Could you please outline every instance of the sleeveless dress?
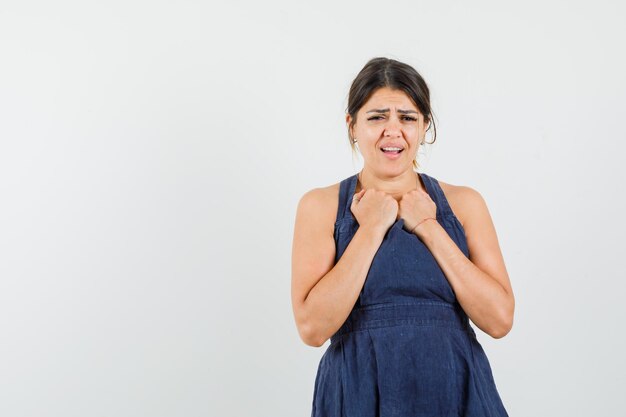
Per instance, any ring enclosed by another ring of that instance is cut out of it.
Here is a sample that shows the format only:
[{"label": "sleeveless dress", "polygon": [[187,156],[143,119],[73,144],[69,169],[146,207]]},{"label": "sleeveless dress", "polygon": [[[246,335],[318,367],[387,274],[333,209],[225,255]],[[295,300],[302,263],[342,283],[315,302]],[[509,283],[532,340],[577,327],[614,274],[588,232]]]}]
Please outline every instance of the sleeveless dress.
[{"label": "sleeveless dress", "polygon": [[[400,218],[388,229],[371,265],[359,296],[348,318],[331,338],[331,342],[321,358],[315,378],[311,417],[387,417],[450,416],[483,417],[508,416],[497,390],[488,359],[440,266],[425,244],[414,234],[404,229],[404,219]],[[340,181],[338,210],[334,233],[336,248],[335,263],[340,259],[358,228],[358,224],[350,209],[357,182],[357,174]],[[463,227],[453,213],[437,180],[425,173],[418,173],[428,193],[437,206],[436,219],[468,258],[469,254]]]}]

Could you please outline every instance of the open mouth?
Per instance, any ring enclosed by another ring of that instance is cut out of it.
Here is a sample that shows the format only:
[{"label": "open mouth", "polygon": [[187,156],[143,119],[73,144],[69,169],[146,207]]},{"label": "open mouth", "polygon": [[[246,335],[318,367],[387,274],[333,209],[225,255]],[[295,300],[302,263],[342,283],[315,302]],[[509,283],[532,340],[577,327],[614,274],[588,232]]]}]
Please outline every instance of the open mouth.
[{"label": "open mouth", "polygon": [[380,148],[383,153],[390,154],[399,154],[404,150],[403,148],[391,147],[387,147],[383,148]]}]

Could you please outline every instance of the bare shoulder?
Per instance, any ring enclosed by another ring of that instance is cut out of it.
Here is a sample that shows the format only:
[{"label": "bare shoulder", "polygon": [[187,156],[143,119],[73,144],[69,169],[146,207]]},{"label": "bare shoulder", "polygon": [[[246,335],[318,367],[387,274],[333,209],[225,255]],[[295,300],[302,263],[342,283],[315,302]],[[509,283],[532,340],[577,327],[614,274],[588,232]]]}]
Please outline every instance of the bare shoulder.
[{"label": "bare shoulder", "polygon": [[301,198],[298,205],[298,212],[302,212],[302,214],[306,214],[309,219],[314,219],[323,226],[329,225],[333,226],[336,218],[336,214],[338,210],[338,205],[339,183],[329,185],[329,186],[314,188],[306,192]]},{"label": "bare shoulder", "polygon": [[438,180],[440,186],[449,204],[451,209],[463,226],[465,226],[468,218],[478,210],[484,209],[486,208],[486,204],[481,194],[474,188],[467,186],[450,184],[440,180]]}]

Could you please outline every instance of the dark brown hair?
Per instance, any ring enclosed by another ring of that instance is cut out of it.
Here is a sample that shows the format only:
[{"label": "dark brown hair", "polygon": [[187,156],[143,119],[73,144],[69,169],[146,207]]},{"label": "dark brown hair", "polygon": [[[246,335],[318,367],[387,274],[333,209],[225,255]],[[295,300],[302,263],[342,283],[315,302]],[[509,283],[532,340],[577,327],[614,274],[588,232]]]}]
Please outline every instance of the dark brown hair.
[{"label": "dark brown hair", "polygon": [[[349,136],[351,129],[357,120],[357,113],[377,89],[384,87],[404,91],[412,101],[429,124],[427,131],[433,126],[433,142],[426,142],[432,145],[436,140],[436,128],[430,102],[430,94],[428,86],[420,74],[411,66],[393,59],[377,57],[368,61],[358,74],[352,83],[349,92],[347,112],[351,115],[351,122],[348,128],[348,136],[352,151],[356,151],[353,139]],[[412,165],[417,169],[418,165],[415,158]]]}]

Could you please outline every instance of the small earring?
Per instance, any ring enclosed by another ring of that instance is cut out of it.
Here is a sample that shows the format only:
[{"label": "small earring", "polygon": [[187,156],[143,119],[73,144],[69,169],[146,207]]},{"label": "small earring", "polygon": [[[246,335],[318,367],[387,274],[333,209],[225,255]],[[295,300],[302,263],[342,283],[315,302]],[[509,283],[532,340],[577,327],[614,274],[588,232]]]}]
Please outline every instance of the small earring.
[{"label": "small earring", "polygon": [[353,140],[353,143],[356,143],[357,141],[357,140],[355,137]]}]

